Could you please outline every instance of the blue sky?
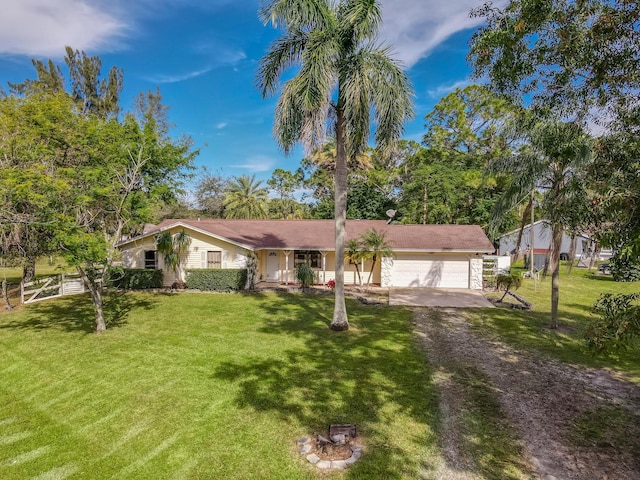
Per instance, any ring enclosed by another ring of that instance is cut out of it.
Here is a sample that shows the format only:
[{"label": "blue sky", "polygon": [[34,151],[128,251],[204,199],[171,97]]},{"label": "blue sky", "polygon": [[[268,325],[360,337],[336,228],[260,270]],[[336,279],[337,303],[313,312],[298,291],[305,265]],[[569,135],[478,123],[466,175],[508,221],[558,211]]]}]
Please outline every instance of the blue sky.
[{"label": "blue sky", "polygon": [[[255,87],[254,81],[257,64],[278,32],[260,22],[257,15],[258,0],[27,0],[2,0],[3,13],[0,17],[0,85],[6,88],[6,82],[18,82],[35,76],[30,58],[51,58],[63,64],[64,45],[102,57],[104,72],[113,65],[124,68],[123,106],[127,107],[138,92],[160,87],[165,103],[170,106],[169,119],[176,125],[175,134],[183,132],[191,136],[201,152],[195,163],[227,176],[255,173],[258,178],[267,179],[275,168],[296,169],[304,153],[298,148],[287,158],[279,149],[271,134],[276,98],[263,99]],[[416,118],[406,126],[405,138],[420,140],[424,131],[424,117],[438,100],[456,87],[468,84],[470,70],[466,62],[468,39],[479,22],[468,15],[470,9],[481,4],[483,0],[381,0],[384,24],[380,36],[383,41],[393,46],[396,58],[403,61],[415,88]]]}]

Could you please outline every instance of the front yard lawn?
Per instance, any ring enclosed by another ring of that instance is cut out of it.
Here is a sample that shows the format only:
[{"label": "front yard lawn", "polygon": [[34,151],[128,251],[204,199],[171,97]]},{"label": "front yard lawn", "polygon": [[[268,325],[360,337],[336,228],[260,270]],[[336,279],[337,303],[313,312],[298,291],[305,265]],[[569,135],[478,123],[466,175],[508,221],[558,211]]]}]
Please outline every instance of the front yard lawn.
[{"label": "front yard lawn", "polygon": [[366,448],[362,459],[346,471],[333,474],[332,478],[363,479],[422,478],[429,466],[423,462],[440,456],[435,435],[437,405],[429,367],[411,337],[411,312],[402,308],[364,306],[348,299],[352,329],[346,334],[328,330],[334,303],[330,296],[275,293],[236,295],[134,293],[110,298],[109,312],[118,312],[105,335],[93,335],[93,311],[86,295],[35,304],[15,312],[0,315],[0,479],[49,478],[82,479],[130,478],[177,479],[311,479],[325,476],[296,453],[295,441],[305,435],[325,432],[329,423],[356,423]]}]

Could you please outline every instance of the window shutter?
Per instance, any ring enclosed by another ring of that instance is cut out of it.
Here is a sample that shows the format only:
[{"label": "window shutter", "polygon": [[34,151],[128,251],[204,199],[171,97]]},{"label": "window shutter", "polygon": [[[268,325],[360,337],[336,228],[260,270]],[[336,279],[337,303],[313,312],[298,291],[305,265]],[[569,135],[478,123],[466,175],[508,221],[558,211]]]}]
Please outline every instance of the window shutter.
[{"label": "window shutter", "polygon": [[202,251],[201,254],[201,268],[207,268],[207,253],[206,251]]}]

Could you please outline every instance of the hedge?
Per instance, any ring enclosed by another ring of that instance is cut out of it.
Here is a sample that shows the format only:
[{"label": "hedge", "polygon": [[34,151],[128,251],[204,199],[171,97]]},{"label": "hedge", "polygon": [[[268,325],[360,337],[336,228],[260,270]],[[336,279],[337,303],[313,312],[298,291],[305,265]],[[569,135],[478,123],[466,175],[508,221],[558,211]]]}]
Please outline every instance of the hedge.
[{"label": "hedge", "polygon": [[127,290],[162,288],[163,284],[163,274],[162,270],[154,269],[130,269],[117,267],[112,269],[110,276],[110,282],[114,287]]},{"label": "hedge", "polygon": [[187,288],[192,289],[196,289],[206,291],[231,291],[244,289],[247,281],[247,269],[190,269],[186,271],[186,278]]}]

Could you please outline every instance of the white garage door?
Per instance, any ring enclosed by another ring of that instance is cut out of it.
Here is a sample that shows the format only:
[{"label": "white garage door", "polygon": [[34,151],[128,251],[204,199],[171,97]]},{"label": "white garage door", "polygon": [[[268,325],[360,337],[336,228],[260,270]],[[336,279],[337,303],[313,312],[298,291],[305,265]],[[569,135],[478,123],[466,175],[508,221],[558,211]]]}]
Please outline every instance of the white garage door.
[{"label": "white garage door", "polygon": [[391,271],[391,285],[400,287],[469,288],[469,259],[462,256],[450,255],[398,254],[396,259],[394,259]]}]

